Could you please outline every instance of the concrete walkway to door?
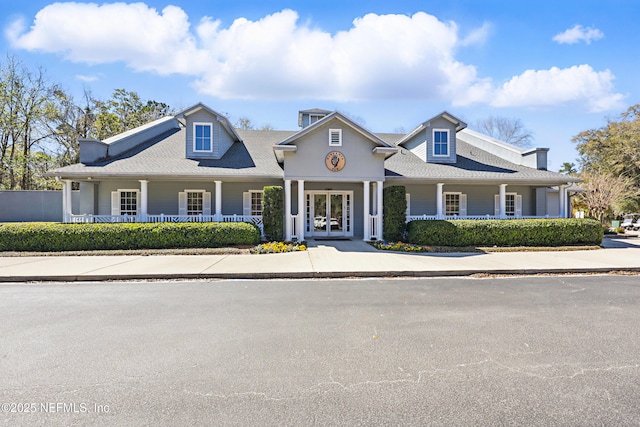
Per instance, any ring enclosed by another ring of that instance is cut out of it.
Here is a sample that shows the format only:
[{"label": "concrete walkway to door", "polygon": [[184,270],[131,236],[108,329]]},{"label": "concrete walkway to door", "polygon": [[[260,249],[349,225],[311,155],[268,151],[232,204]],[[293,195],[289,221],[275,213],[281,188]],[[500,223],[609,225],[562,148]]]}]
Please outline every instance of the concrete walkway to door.
[{"label": "concrete walkway to door", "polygon": [[640,272],[640,238],[636,236],[627,238],[605,238],[602,250],[555,251],[444,253],[406,253],[379,251],[359,240],[310,240],[308,251],[281,254],[201,255],[147,255],[79,256],[0,256],[0,282],[67,281],[161,279],[221,279],[258,278],[263,279],[406,276],[425,277],[448,276],[466,276],[474,274],[529,274],[552,273],[585,273],[623,271]]}]

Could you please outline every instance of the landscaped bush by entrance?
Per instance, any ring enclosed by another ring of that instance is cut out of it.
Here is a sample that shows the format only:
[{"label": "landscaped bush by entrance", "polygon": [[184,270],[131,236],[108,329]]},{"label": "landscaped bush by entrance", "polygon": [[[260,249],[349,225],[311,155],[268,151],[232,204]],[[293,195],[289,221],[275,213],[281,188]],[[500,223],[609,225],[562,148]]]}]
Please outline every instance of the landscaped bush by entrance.
[{"label": "landscaped bush by entrance", "polygon": [[408,225],[408,242],[420,245],[465,247],[466,246],[555,246],[589,244],[597,245],[601,243],[603,236],[602,228],[599,222],[591,219],[524,219],[520,220],[425,220],[411,221]]},{"label": "landscaped bush by entrance", "polygon": [[260,241],[260,231],[255,225],[246,223],[145,223],[89,224],[31,223],[0,223],[0,251],[61,251],[86,250],[143,249],[184,248],[211,248],[238,245],[257,245]]},{"label": "landscaped bush by entrance", "polygon": [[263,222],[265,238],[269,240],[279,241],[283,239],[284,231],[284,189],[280,186],[265,186],[263,189]]},{"label": "landscaped bush by entrance", "polygon": [[402,239],[406,228],[406,192],[404,186],[391,186],[383,189],[383,196],[384,204],[383,209],[384,235],[384,239],[390,241],[397,241]]}]

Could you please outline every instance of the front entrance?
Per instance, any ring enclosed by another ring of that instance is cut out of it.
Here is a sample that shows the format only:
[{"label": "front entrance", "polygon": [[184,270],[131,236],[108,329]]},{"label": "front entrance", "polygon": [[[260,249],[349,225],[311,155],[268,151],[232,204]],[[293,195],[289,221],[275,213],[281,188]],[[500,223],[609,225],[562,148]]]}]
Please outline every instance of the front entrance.
[{"label": "front entrance", "polygon": [[316,237],[324,237],[353,236],[353,191],[310,191],[306,193],[306,234]]}]

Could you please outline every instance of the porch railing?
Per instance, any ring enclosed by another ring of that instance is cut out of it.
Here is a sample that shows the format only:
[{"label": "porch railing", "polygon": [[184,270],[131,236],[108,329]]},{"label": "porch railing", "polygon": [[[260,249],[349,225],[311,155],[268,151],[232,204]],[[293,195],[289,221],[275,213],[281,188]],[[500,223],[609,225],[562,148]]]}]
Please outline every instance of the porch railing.
[{"label": "porch railing", "polygon": [[255,224],[260,230],[262,235],[264,233],[262,216],[236,215],[223,215],[219,217],[215,215],[167,215],[163,214],[155,215],[147,215],[145,220],[138,216],[132,215],[100,215],[85,214],[81,215],[71,215],[69,221],[73,223],[125,223],[145,222],[154,223],[171,222],[176,223],[213,222],[246,222]]},{"label": "porch railing", "polygon": [[[447,216],[443,216],[439,219],[448,220],[464,219],[467,220],[482,220],[486,219],[505,220],[524,219],[555,218],[554,216],[544,215],[546,216],[510,216],[502,217],[494,215],[470,215],[464,216],[452,215]],[[435,220],[439,218],[435,215],[428,215],[425,214],[421,215],[413,215],[407,216],[406,220],[407,222],[415,220]]]}]

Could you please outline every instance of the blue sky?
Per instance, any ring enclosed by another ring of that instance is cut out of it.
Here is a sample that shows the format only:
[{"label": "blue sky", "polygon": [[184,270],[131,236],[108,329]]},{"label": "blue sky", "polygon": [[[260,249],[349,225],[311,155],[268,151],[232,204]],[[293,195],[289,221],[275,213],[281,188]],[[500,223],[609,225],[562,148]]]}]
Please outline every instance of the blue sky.
[{"label": "blue sky", "polygon": [[551,148],[549,169],[558,169],[564,161],[574,161],[577,155],[571,137],[584,130],[599,127],[639,101],[638,77],[640,36],[635,21],[640,14],[640,2],[632,0],[592,1],[385,1],[176,1],[148,1],[133,3],[50,2],[35,0],[27,2],[0,0],[3,51],[15,55],[30,67],[43,66],[52,82],[57,82],[79,99],[85,87],[97,98],[108,98],[116,87],[138,92],[142,98],[165,102],[176,110],[201,101],[235,120],[243,115],[259,126],[268,124],[277,129],[296,130],[298,110],[316,107],[346,112],[375,132],[410,131],[420,123],[446,109],[471,125],[491,115],[518,118],[533,132],[536,146]]}]

